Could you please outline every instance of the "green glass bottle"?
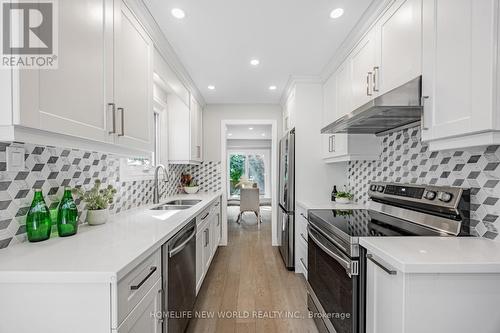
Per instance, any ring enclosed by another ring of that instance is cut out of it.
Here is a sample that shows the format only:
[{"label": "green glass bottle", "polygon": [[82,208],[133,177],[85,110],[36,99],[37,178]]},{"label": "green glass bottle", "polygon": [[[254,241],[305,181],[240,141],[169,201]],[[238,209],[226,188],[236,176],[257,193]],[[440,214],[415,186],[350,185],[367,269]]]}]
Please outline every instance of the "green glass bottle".
[{"label": "green glass bottle", "polygon": [[70,188],[66,187],[64,191],[63,197],[60,203],[58,208],[57,219],[57,227],[58,233],[60,237],[64,237],[71,236],[77,233],[78,227],[78,212],[77,207],[73,199]]},{"label": "green glass bottle", "polygon": [[50,213],[45,203],[41,189],[36,189],[33,200],[26,219],[26,225],[28,240],[31,242],[37,242],[49,239],[50,238],[52,223]]}]

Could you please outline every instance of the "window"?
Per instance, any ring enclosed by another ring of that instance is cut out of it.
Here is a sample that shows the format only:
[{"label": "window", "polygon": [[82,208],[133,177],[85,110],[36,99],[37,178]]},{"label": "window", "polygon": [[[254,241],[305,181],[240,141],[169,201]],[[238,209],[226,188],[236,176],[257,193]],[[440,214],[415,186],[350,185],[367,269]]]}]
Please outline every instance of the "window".
[{"label": "window", "polygon": [[247,150],[229,151],[228,156],[229,173],[228,178],[228,192],[229,196],[239,196],[241,190],[236,186],[240,181],[242,179],[247,179],[256,183],[260,190],[260,194],[266,197],[270,197],[270,179],[269,175],[270,167],[270,150],[262,149],[249,149]]},{"label": "window", "polygon": [[150,157],[143,157],[121,158],[120,161],[120,181],[126,181],[139,180],[151,178],[153,173],[152,156]]}]

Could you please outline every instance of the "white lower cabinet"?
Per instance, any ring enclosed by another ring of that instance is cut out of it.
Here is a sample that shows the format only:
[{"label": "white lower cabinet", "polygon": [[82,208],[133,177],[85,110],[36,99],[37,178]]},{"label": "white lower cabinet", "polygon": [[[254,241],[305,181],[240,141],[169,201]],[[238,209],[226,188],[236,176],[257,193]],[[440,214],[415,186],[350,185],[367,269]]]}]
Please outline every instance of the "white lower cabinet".
[{"label": "white lower cabinet", "polygon": [[[162,333],[162,323],[160,314],[162,310],[161,278],[160,278],[128,316],[116,331],[114,329],[113,332],[120,333]],[[157,313],[157,317],[153,316]]]},{"label": "white lower cabinet", "polygon": [[196,253],[196,293],[198,293],[202,285],[204,279],[209,269],[210,265],[219,245],[221,237],[221,227],[220,200],[213,204],[197,217]]},{"label": "white lower cabinet", "polygon": [[[374,255],[367,260],[366,285],[366,333],[420,333],[424,332],[455,333],[468,333],[472,332],[491,333],[498,333],[500,325],[500,319],[498,315],[498,300],[500,293],[500,287],[498,283],[499,275],[492,273],[448,273],[440,272],[426,273],[422,272],[414,273],[405,273],[390,266],[382,259]],[[434,262],[427,265],[431,269],[439,263]],[[422,255],[422,263],[426,260]],[[464,271],[468,271],[465,266]]]},{"label": "white lower cabinet", "polygon": [[400,272],[395,274],[389,274],[371,261],[367,259],[366,310],[366,321],[367,333],[403,333],[403,316],[404,284],[403,279],[404,275]]},{"label": "white lower cabinet", "polygon": [[307,217],[307,209],[297,205],[296,204],[297,210],[295,217],[295,273],[302,273],[307,280],[308,266],[308,240],[307,226],[308,222]]}]

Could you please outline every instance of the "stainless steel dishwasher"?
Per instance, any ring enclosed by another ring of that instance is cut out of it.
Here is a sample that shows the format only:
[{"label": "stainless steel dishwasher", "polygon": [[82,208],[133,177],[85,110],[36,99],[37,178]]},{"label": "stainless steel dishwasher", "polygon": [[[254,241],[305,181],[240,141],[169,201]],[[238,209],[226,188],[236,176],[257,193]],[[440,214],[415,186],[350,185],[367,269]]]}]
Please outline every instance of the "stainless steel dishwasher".
[{"label": "stainless steel dishwasher", "polygon": [[166,291],[164,296],[163,303],[164,311],[168,314],[164,321],[163,333],[181,333],[185,331],[189,322],[189,317],[194,306],[196,295],[196,222],[195,218],[183,228],[164,245],[162,250],[163,280],[163,290]]}]

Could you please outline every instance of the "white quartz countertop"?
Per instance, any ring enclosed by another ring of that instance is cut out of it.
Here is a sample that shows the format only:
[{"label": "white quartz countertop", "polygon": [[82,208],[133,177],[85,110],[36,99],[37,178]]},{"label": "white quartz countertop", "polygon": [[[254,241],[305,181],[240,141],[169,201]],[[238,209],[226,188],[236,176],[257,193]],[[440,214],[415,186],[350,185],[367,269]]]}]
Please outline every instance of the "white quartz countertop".
[{"label": "white quartz countertop", "polygon": [[154,205],[140,207],[110,216],[110,220],[104,225],[96,226],[80,225],[78,232],[75,236],[64,238],[54,237],[46,241],[35,243],[24,243],[0,250],[0,283],[42,282],[93,283],[105,282],[110,283],[115,283],[151,254],[158,249],[178,231],[219,197],[221,193],[207,193],[191,195],[178,195],[166,198],[160,202],[165,202],[175,199],[199,199],[203,201],[188,209],[175,212],[171,211],[156,211],[150,210]]},{"label": "white quartz countertop", "polygon": [[376,257],[380,259],[385,263],[404,273],[500,273],[500,243],[488,239],[476,237],[360,237],[360,244]]},{"label": "white quartz countertop", "polygon": [[307,210],[318,209],[318,210],[323,209],[346,209],[344,210],[353,209],[361,209],[365,208],[365,206],[361,204],[359,204],[355,202],[347,204],[340,204],[335,202],[324,200],[326,201],[320,202],[310,202],[303,200],[297,200],[296,202],[298,206],[299,206]]}]

